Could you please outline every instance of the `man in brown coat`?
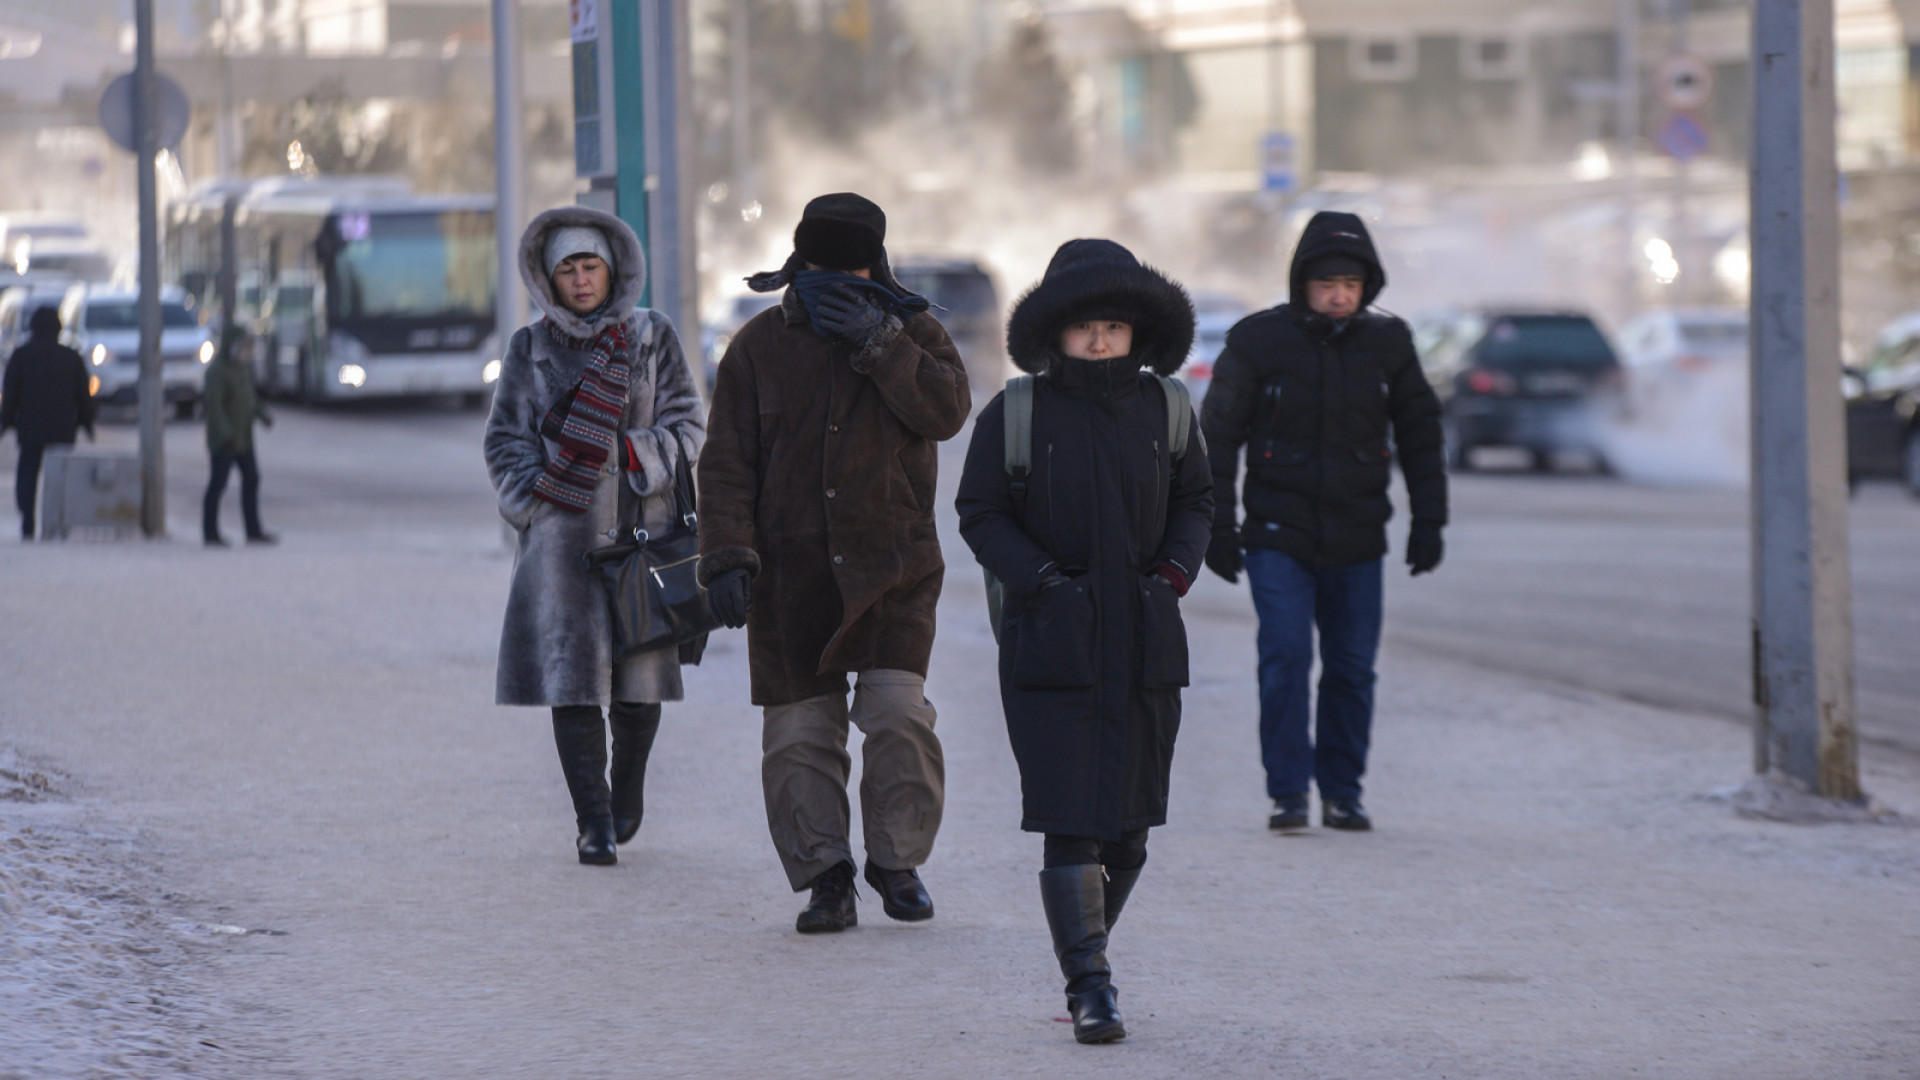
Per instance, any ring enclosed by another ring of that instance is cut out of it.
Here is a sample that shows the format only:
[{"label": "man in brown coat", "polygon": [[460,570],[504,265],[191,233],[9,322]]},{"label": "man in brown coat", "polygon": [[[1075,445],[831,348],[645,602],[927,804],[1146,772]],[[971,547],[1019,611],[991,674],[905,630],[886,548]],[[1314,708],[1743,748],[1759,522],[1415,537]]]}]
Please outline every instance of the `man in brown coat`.
[{"label": "man in brown coat", "polygon": [[[698,465],[702,544],[700,576],[724,622],[748,626],[752,700],[763,708],[763,781],[770,832],[793,889],[813,892],[796,925],[802,933],[837,931],[855,924],[846,742],[849,720],[864,734],[861,794],[867,877],[890,917],[911,922],[932,917],[934,907],[915,871],[930,855],[944,804],[944,761],[924,688],[944,567],[933,519],[937,443],[959,433],[972,399],[961,357],[923,299],[900,286],[887,265],[884,212],[862,196],[843,192],[812,200],[795,232],[795,253],[780,270],[748,279],[757,292],[785,288],[782,304],[753,318],[735,335],[718,367],[706,448]],[[849,707],[847,674],[859,679]]]}]

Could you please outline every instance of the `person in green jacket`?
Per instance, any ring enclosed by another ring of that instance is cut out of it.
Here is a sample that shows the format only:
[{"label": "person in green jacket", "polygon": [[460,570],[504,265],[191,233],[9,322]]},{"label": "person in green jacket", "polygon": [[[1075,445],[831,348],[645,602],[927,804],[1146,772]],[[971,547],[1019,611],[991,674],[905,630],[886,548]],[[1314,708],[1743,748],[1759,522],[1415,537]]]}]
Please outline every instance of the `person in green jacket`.
[{"label": "person in green jacket", "polygon": [[219,505],[231,473],[236,464],[241,472],[241,503],[248,544],[274,544],[278,539],[261,528],[258,505],[259,474],[253,448],[253,425],[256,420],[270,428],[273,420],[257,396],[251,368],[238,353],[245,334],[239,327],[229,326],[222,330],[220,346],[205,375],[203,396],[207,441],[211,456],[211,473],[203,504],[203,540],[208,547],[228,547],[218,528]]}]

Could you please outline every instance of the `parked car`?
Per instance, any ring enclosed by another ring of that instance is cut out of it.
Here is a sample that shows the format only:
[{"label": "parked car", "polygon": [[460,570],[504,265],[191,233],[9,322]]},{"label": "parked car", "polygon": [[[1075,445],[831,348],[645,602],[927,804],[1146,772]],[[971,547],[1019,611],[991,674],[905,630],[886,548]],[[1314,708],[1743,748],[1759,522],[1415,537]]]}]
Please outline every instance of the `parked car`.
[{"label": "parked car", "polygon": [[904,287],[927,297],[934,305],[932,313],[939,319],[960,352],[976,395],[989,396],[1000,391],[1007,375],[999,293],[990,275],[974,261],[960,258],[935,258],[906,256],[892,264],[893,273]]},{"label": "parked car", "polygon": [[1850,482],[1872,477],[1898,477],[1915,497],[1920,497],[1920,311],[1896,319],[1879,334],[1874,350],[1861,367],[1848,370],[1842,381],[1845,389]]},{"label": "parked car", "polygon": [[[81,353],[98,382],[94,396],[103,404],[132,404],[137,402],[139,374],[138,292],[134,290],[95,283],[72,285],[61,303],[62,340]],[[206,367],[216,352],[210,329],[187,295],[175,286],[161,290],[161,332],[162,383],[165,400],[174,405],[177,416],[191,417],[201,397]]]},{"label": "parked car", "polygon": [[1515,447],[1528,451],[1535,469],[1549,470],[1560,453],[1578,453],[1590,457],[1603,472],[1609,468],[1600,440],[1599,415],[1616,400],[1622,384],[1621,365],[1612,347],[1591,316],[1575,311],[1515,309],[1474,310],[1423,321],[1415,337],[1425,370],[1442,401],[1449,465],[1461,471],[1473,467],[1473,451],[1482,447]]},{"label": "parked car", "polygon": [[29,321],[34,311],[44,307],[57,308],[72,283],[64,280],[25,280],[0,290],[0,363],[4,362],[17,347],[25,343],[29,334]]},{"label": "parked car", "polygon": [[1196,318],[1195,337],[1187,359],[1177,375],[1190,389],[1195,409],[1199,408],[1210,386],[1215,363],[1224,347],[1227,332],[1253,310],[1243,300],[1231,294],[1216,292],[1197,292],[1192,297]]}]

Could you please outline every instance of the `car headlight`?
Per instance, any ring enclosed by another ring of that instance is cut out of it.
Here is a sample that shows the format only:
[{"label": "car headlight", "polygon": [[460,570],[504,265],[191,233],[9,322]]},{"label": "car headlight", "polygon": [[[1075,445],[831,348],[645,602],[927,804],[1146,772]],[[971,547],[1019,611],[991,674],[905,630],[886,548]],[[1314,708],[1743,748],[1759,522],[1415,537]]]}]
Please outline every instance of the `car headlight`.
[{"label": "car headlight", "polygon": [[364,385],[366,381],[366,370],[358,364],[345,364],[338,369],[337,376],[338,383],[351,388],[358,388]]},{"label": "car headlight", "polygon": [[113,359],[113,353],[103,344],[95,344],[90,353],[91,363],[95,366],[102,366],[109,362]]},{"label": "car headlight", "polygon": [[198,354],[200,363],[205,364],[209,364],[215,355],[215,346],[211,339],[202,343]]},{"label": "car headlight", "polygon": [[500,378],[503,363],[498,359],[488,361],[484,366],[482,373],[483,383],[492,384]]},{"label": "car headlight", "polygon": [[100,388],[101,382],[97,375],[89,375],[89,396],[98,396]]}]

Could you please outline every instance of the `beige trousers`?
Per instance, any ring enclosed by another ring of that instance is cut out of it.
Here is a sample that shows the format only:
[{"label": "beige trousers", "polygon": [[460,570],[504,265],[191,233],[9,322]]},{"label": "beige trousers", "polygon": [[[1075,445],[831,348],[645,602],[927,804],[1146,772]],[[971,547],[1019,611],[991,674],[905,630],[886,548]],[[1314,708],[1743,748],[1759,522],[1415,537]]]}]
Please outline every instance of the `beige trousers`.
[{"label": "beige trousers", "polygon": [[944,757],[935,729],[936,711],[924,695],[924,678],[909,671],[880,669],[858,673],[850,710],[846,694],[830,694],[763,709],[763,784],[770,834],[793,889],[799,892],[824,871],[842,861],[853,861],[849,839],[850,813],[847,791],[852,761],[846,747],[850,722],[864,734],[860,795],[866,856],[883,869],[914,869],[929,858],[944,808]]}]

